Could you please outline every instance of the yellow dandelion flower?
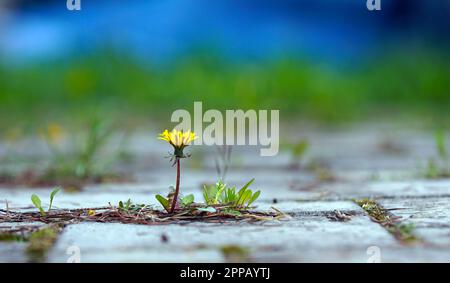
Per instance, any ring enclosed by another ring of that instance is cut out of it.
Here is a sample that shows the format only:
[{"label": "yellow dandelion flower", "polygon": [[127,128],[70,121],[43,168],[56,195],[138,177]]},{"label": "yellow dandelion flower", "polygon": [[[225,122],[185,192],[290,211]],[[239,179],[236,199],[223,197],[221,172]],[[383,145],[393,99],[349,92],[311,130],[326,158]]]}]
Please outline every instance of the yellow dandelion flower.
[{"label": "yellow dandelion flower", "polygon": [[190,130],[185,132],[176,130],[177,129],[173,129],[170,133],[167,129],[159,135],[158,139],[160,139],[166,141],[173,146],[175,151],[174,154],[176,157],[181,158],[185,157],[183,153],[183,149],[188,146],[191,142],[195,140],[197,137],[195,133],[190,131]]}]

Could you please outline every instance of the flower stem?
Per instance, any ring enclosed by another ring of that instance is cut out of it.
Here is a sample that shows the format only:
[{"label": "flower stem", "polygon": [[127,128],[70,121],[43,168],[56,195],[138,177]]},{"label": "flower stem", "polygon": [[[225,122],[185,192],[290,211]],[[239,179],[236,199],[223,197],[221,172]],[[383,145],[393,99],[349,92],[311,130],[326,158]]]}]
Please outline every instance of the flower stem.
[{"label": "flower stem", "polygon": [[170,211],[169,213],[173,213],[175,209],[177,202],[179,192],[180,176],[180,158],[176,158],[177,170],[176,187],[175,193],[173,199]]}]

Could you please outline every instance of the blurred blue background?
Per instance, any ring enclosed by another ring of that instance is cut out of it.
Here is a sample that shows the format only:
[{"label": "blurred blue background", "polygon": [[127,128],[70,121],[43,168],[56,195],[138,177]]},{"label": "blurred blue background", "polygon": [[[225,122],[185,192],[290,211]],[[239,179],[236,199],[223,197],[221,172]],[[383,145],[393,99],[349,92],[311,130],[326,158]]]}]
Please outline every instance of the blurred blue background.
[{"label": "blurred blue background", "polygon": [[368,12],[365,0],[290,0],[281,1],[269,0],[218,0],[214,1],[200,0],[193,1],[179,0],[156,1],[140,0],[110,0],[82,1],[82,11],[68,12],[64,0],[42,1],[11,1],[3,10],[1,45],[2,54],[5,58],[17,61],[36,59],[59,58],[108,46],[122,52],[130,52],[134,55],[157,62],[174,59],[195,49],[207,46],[231,59],[263,59],[285,53],[306,55],[316,60],[340,62],[372,55],[374,51],[399,41],[420,42],[424,44],[448,44],[450,31],[450,6],[448,1],[386,0],[382,1],[382,11]]},{"label": "blurred blue background", "polygon": [[[222,109],[229,107],[282,109],[290,116],[330,122],[374,117],[376,112],[427,117],[444,121],[447,116],[445,109],[450,105],[448,76],[449,72],[450,1],[382,0],[382,11],[368,11],[365,0],[246,0],[187,1],[179,0],[154,1],[138,0],[81,0],[82,11],[67,11],[65,0],[20,1],[2,0],[0,11],[0,99],[3,121],[11,122],[53,118],[63,119],[68,115],[83,116],[86,109],[103,109],[108,115],[153,116],[182,107],[190,108],[194,100],[202,100],[211,107]],[[116,105],[124,109],[118,113]]]}]

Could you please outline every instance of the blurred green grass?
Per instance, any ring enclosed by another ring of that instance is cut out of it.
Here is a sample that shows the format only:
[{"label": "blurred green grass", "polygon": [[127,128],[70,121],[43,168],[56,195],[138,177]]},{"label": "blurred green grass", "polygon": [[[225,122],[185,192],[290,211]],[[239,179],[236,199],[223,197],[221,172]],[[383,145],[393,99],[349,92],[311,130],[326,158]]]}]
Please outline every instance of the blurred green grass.
[{"label": "blurred green grass", "polygon": [[81,120],[92,113],[104,115],[122,121],[132,121],[139,119],[168,121],[173,110],[182,108],[192,110],[194,101],[203,101],[204,108],[227,109],[280,109],[282,120],[299,119],[330,124],[348,121],[399,118],[439,121],[448,121],[450,105],[450,57],[446,50],[430,49],[413,50],[390,50],[356,66],[332,67],[296,57],[285,57],[257,63],[238,63],[225,60],[220,56],[200,54],[182,57],[172,63],[161,66],[142,63],[137,59],[107,50],[100,50],[92,54],[74,57],[64,60],[31,64],[12,67],[0,63],[0,129],[5,130],[17,126],[34,128],[49,121],[73,122]]}]

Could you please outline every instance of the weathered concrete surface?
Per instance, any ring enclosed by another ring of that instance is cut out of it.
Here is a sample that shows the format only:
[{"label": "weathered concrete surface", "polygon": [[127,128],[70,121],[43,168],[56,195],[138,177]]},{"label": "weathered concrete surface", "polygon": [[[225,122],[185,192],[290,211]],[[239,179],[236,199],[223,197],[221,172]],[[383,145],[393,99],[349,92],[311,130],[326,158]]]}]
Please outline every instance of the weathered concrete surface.
[{"label": "weathered concrete surface", "polygon": [[414,224],[415,228],[415,232],[424,242],[426,246],[450,250],[450,198],[446,197],[429,197],[431,198],[395,199],[389,199],[381,200],[380,203],[387,208],[397,208],[395,214],[402,217],[409,222]]},{"label": "weathered concrete surface", "polygon": [[[365,262],[369,261],[400,262],[450,262],[450,180],[424,180],[420,174],[428,158],[436,157],[432,136],[426,133],[385,128],[364,129],[316,132],[303,131],[299,136],[289,135],[291,143],[306,137],[312,146],[302,160],[296,162],[287,149],[273,158],[261,157],[257,148],[239,147],[233,148],[232,165],[226,177],[227,183],[241,186],[254,177],[253,188],[263,192],[256,204],[260,210],[269,211],[272,206],[290,215],[291,219],[259,223],[238,222],[214,223],[189,223],[153,226],[89,223],[69,225],[65,228],[46,258],[51,262],[65,262],[74,255],[71,247],[79,248],[81,262],[219,262],[231,260],[220,251],[223,246],[236,246],[249,250],[246,254],[230,259],[257,262]],[[137,134],[130,141],[128,150],[135,156],[134,164],[122,166],[133,175],[135,182],[127,184],[108,184],[89,186],[79,193],[61,192],[55,199],[54,208],[102,207],[131,199],[135,202],[159,206],[154,198],[155,193],[165,194],[174,181],[174,170],[163,156],[169,149],[166,144],[152,139],[152,134]],[[197,201],[202,201],[201,186],[217,181],[214,160],[214,148],[190,147],[194,158],[182,160],[181,190],[183,194],[193,193]],[[382,226],[370,220],[365,211],[351,201],[367,197],[374,199],[397,215],[406,223],[415,223],[414,233],[422,242],[412,245],[405,245],[397,240]],[[0,189],[0,208],[4,207],[7,200],[11,210],[36,210],[31,205],[30,197],[34,192],[41,197],[45,208],[51,188],[4,188]],[[28,260],[25,253],[26,243],[0,242],[0,262],[24,262]],[[35,146],[32,140],[17,143],[15,151],[31,156],[48,154],[42,144]],[[319,168],[329,170],[333,180],[324,180],[310,165],[318,164]],[[340,222],[332,217],[338,211],[350,215],[351,220]],[[162,242],[162,235],[168,238],[167,242]],[[6,149],[0,144],[0,153]],[[381,252],[377,258],[373,251]],[[12,223],[0,223],[1,227]]]},{"label": "weathered concrete surface", "polygon": [[[365,217],[355,216],[353,220],[344,223],[331,221],[326,218],[313,216],[296,218],[286,221],[279,221],[259,224],[235,223],[210,224],[204,223],[191,223],[184,225],[149,226],[135,225],[107,224],[82,224],[69,226],[61,236],[50,255],[51,260],[59,262],[67,258],[66,249],[71,246],[79,246],[83,262],[109,261],[113,262],[122,261],[121,254],[128,253],[125,260],[150,262],[159,261],[168,261],[172,262],[185,261],[210,261],[221,262],[226,260],[220,251],[220,247],[230,245],[249,249],[248,261],[298,261],[307,260],[301,253],[305,252],[317,254],[309,260],[320,261],[330,261],[330,255],[341,253],[340,261],[354,261],[363,260],[366,256],[366,249],[370,246],[376,244],[382,246],[397,245],[394,239],[382,228]],[[359,258],[350,258],[345,255],[351,252],[360,254]],[[164,233],[169,239],[168,243],[162,243],[161,238]],[[114,230],[114,234],[109,233]]]},{"label": "weathered concrete surface", "polygon": [[26,243],[24,242],[2,242],[0,245],[0,263],[23,263],[28,261],[25,251],[26,249]]}]

